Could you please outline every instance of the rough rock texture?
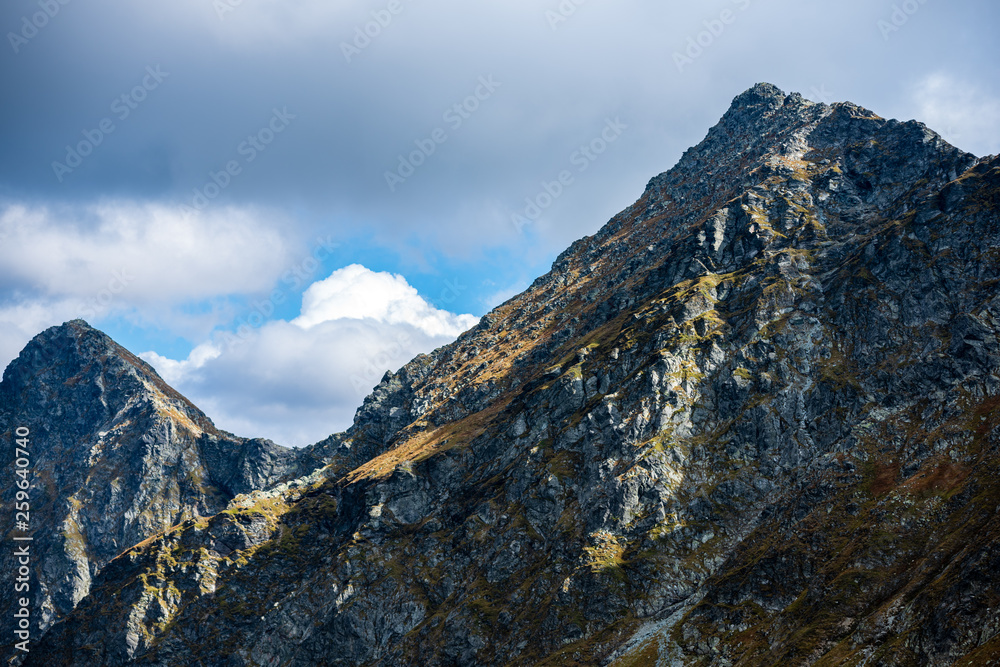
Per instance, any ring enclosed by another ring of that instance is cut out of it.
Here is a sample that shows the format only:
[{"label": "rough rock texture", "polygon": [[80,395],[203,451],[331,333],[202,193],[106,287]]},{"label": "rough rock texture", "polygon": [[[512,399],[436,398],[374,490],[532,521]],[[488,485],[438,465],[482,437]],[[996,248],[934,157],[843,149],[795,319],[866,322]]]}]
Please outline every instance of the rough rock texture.
[{"label": "rough rock texture", "polygon": [[[296,453],[262,440],[246,440],[218,431],[204,415],[158,377],[152,368],[79,319],[38,335],[7,368],[0,389],[0,436],[11,455],[4,458],[4,483],[1,494],[5,507],[13,508],[15,491],[13,435],[18,426],[29,428],[30,520],[32,563],[35,577],[32,588],[35,636],[72,610],[88,593],[93,579],[114,557],[148,537],[188,518],[220,513],[235,495],[272,485],[282,478],[301,475]],[[9,652],[14,595],[0,599],[4,641]],[[0,571],[15,572],[13,548],[0,550]],[[4,543],[9,545],[15,516],[6,511],[0,520]]]},{"label": "rough rock texture", "polygon": [[1000,524],[1000,344],[1000,160],[963,154],[919,123],[888,121],[852,104],[820,105],[762,83],[740,96],[710,134],[597,234],[576,242],[525,293],[500,306],[456,342],[387,375],[359,410],[353,427],[303,454],[327,465],[307,477],[242,496],[211,518],[207,509],[126,552],[101,569],[75,610],[50,628],[25,665],[592,665],[978,665],[1000,660]]}]

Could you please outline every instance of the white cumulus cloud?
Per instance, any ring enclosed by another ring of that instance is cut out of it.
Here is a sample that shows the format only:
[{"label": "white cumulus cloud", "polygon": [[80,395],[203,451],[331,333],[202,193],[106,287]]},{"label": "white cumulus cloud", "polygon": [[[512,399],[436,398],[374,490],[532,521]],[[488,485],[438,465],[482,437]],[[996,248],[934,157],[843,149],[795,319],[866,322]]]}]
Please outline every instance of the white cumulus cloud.
[{"label": "white cumulus cloud", "polygon": [[48,298],[98,299],[106,290],[133,303],[171,303],[226,294],[241,294],[268,289],[289,263],[289,244],[265,213],[252,208],[221,207],[192,215],[184,213],[179,206],[125,201],[113,201],[72,208],[9,204],[0,210],[0,285],[36,292]]},{"label": "white cumulus cloud", "polygon": [[306,289],[300,315],[291,321],[273,320],[258,328],[245,330],[240,336],[220,335],[197,346],[186,359],[173,360],[150,351],[139,355],[154,366],[165,379],[198,405],[222,428],[242,435],[268,437],[284,445],[308,445],[349,426],[358,406],[387,370],[396,370],[413,357],[448,343],[479,321],[476,316],[454,314],[431,306],[402,276],[372,271],[358,264],[340,269]]},{"label": "white cumulus cloud", "polygon": [[[293,262],[295,243],[281,227],[282,217],[255,207],[219,207],[190,215],[176,205],[126,200],[107,200],[78,206],[40,205],[14,201],[0,202],[0,366],[10,362],[34,335],[46,328],[78,317],[96,325],[105,318],[119,316],[139,326],[153,325],[172,334],[202,337],[231,316],[225,298],[268,291]],[[198,302],[211,305],[192,310],[185,307]]]},{"label": "white cumulus cloud", "polygon": [[436,308],[420,297],[416,289],[409,285],[403,276],[382,272],[374,272],[361,265],[354,264],[336,271],[328,278],[313,284],[304,292],[302,314],[292,322],[303,328],[308,329],[327,321],[343,319],[370,319],[393,325],[408,324],[430,336],[455,336],[474,325],[479,319],[471,315],[457,315]]}]

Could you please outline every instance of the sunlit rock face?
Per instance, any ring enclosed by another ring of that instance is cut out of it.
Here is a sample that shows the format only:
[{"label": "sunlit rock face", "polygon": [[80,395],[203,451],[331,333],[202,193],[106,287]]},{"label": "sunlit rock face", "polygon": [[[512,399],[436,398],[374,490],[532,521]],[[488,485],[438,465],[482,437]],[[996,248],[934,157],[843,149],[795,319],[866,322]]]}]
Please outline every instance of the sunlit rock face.
[{"label": "sunlit rock face", "polygon": [[[121,350],[86,383],[66,384],[79,370],[32,377],[32,359],[97,333],[72,322],[35,340],[3,379],[3,428],[8,434],[32,408],[32,429],[54,429],[38,402],[55,394],[70,426],[35,444],[37,470],[76,481],[39,485],[38,503],[67,526],[68,537],[50,536],[52,623],[24,665],[562,665],[989,664],[1000,657],[997,448],[1000,444],[1000,228],[1000,161],[963,154],[920,123],[885,120],[851,103],[822,105],[763,83],[738,96],[718,124],[670,170],[652,179],[638,201],[562,254],[548,273],[456,341],[387,374],[359,409],[352,428],[298,453],[216,432],[204,416]],[[73,521],[86,546],[78,557]]]},{"label": "sunlit rock face", "polygon": [[[209,419],[157,376],[148,365],[79,319],[39,334],[7,368],[0,390],[0,432],[11,445],[18,428],[29,430],[30,527],[33,573],[30,594],[37,614],[32,628],[38,633],[69,613],[89,592],[93,577],[117,555],[149,537],[191,517],[210,516],[224,509],[235,494],[265,487],[298,472],[293,453],[261,440],[248,441],[217,430]],[[13,548],[0,553],[0,566],[14,572]],[[2,530],[10,542],[15,516],[11,512],[3,516]],[[14,508],[16,487],[12,483],[1,490],[5,503]],[[15,596],[2,599],[4,624],[10,621]],[[13,480],[13,456],[7,471]]]}]

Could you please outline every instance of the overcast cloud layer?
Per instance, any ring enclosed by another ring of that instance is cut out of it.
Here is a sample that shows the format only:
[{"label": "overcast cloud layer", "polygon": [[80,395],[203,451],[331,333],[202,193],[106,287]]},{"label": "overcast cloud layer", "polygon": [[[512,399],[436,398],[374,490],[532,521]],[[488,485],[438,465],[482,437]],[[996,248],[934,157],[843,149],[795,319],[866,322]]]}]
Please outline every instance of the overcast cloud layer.
[{"label": "overcast cloud layer", "polygon": [[[394,0],[179,0],[151,4],[112,0],[12,0],[0,7],[0,73],[5,89],[0,118],[0,363],[6,363],[42,328],[81,316],[146,357],[225,428],[301,446],[346,426],[361,397],[386,370],[449,340],[497,303],[524,288],[563,249],[639,197],[648,179],[668,168],[721,117],[733,97],[760,80],[823,102],[851,100],[887,117],[922,120],[959,147],[979,155],[1000,152],[999,6],[989,0],[721,0],[693,3],[640,0],[514,0],[488,3]],[[550,204],[541,195],[564,169],[573,179]],[[600,155],[580,150],[602,134],[607,143]],[[239,344],[219,343],[240,330]]]}]

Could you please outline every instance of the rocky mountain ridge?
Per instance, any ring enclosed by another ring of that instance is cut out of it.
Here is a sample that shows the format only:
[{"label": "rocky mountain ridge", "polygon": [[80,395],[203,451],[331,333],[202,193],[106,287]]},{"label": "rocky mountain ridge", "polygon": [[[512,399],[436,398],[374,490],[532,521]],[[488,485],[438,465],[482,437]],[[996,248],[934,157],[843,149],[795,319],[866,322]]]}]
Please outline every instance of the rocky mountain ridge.
[{"label": "rocky mountain ridge", "polygon": [[[11,366],[0,389],[0,432],[10,434],[17,412],[58,392],[91,428],[56,434],[48,448],[74,456],[66,471],[107,467],[107,432],[131,428],[121,443],[149,442],[153,426],[126,424],[128,395],[151,395],[165,405],[144,471],[161,492],[131,494],[132,513],[80,533],[136,539],[135,516],[154,511],[143,540],[118,555],[108,548],[81,564],[64,544],[51,546],[66,570],[88,566],[92,580],[69,587],[71,604],[51,603],[53,624],[23,664],[111,665],[610,664],[622,665],[979,664],[999,657],[996,525],[999,392],[1000,160],[963,154],[920,123],[889,121],[853,104],[819,105],[762,83],[737,97],[718,125],[672,169],[651,180],[641,198],[594,235],[577,241],[526,292],[501,305],[455,342],[388,374],[359,409],[351,429],[299,453],[217,432],[195,408],[160,386],[144,368],[79,385],[104,392],[88,397],[64,370],[20,371],[54,344],[45,339]],[[53,338],[100,336],[77,322],[47,333]],[[92,474],[84,484],[52,486],[53,507],[69,492],[109,478]],[[90,491],[76,511],[99,511],[113,500]],[[108,396],[121,384],[113,419]],[[180,485],[178,469],[198,481]],[[98,462],[80,458],[97,446]]]},{"label": "rocky mountain ridge", "polygon": [[[307,474],[323,463],[308,450],[288,450],[265,440],[240,438],[218,430],[201,411],[170,387],[147,364],[80,319],[46,331],[36,337],[8,367],[0,388],[0,430],[10,442],[19,425],[30,430],[31,515],[39,585],[35,592],[36,632],[44,631],[55,620],[69,613],[88,593],[92,578],[109,562],[127,548],[190,517],[210,516],[224,510],[235,496]],[[9,550],[0,555],[0,567],[14,572],[13,554]],[[12,508],[16,487],[11,485],[1,493]],[[4,619],[10,618],[13,599],[3,600]],[[3,526],[8,539],[13,525]]]}]

